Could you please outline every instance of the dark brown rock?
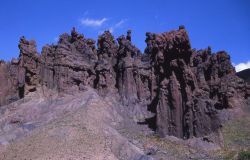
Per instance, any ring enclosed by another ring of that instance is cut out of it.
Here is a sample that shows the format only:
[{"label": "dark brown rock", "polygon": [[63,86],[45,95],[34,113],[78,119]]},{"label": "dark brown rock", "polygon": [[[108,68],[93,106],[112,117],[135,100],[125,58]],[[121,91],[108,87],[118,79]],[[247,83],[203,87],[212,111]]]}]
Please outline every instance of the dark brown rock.
[{"label": "dark brown rock", "polygon": [[[1,80],[0,87],[0,106],[3,105],[7,104],[19,99],[18,90],[18,81],[17,77],[18,71],[16,65],[13,65],[13,66],[9,63],[5,63],[4,61],[0,61],[0,82]],[[12,78],[10,74],[14,75],[13,76],[13,78]]]},{"label": "dark brown rock", "polygon": [[224,52],[219,52],[215,54],[211,54],[211,47],[203,51],[192,51],[189,41],[187,33],[183,27],[178,30],[160,34],[155,34],[147,33],[147,45],[146,52],[151,58],[151,62],[154,72],[157,91],[152,105],[150,105],[152,112],[153,110],[156,114],[155,126],[160,135],[173,135],[182,138],[189,138],[194,136],[198,137],[212,132],[220,127],[220,120],[217,114],[217,109],[230,108],[237,106],[241,106],[245,104],[244,95],[242,81],[235,76],[235,71],[231,64],[229,55]]},{"label": "dark brown rock", "polygon": [[94,40],[85,38],[82,34],[80,34],[73,28],[70,34],[65,33],[60,36],[58,44],[54,45],[45,45],[40,56],[36,49],[36,44],[34,40],[29,41],[22,37],[19,44],[20,51],[20,55],[18,59],[14,59],[10,62],[0,61],[0,106],[7,104],[22,98],[31,92],[46,88],[65,93],[72,93],[85,90],[86,85],[95,88],[101,96],[114,95],[119,97],[124,107],[128,107],[131,112],[126,114],[132,117],[139,123],[148,125],[162,136],[171,135],[184,139],[203,136],[217,130],[221,125],[220,118],[217,113],[221,110],[246,105],[246,99],[250,96],[249,88],[242,79],[237,77],[234,68],[231,64],[230,57],[224,50],[213,54],[210,47],[198,51],[191,48],[189,38],[184,26],[180,26],[178,30],[158,34],[150,33],[146,33],[147,38],[146,41],[147,45],[144,55],[131,43],[131,31],[127,31],[127,36],[120,36],[116,42],[110,31],[105,31],[98,39],[98,48],[96,49]]},{"label": "dark brown rock", "polygon": [[[214,117],[214,111],[209,109],[209,102],[206,102],[198,86],[197,80],[190,65],[192,52],[188,37],[186,31],[183,29],[179,29],[181,30],[168,32],[158,35],[148,36],[146,41],[148,46],[146,50],[151,57],[151,62],[154,69],[157,86],[157,91],[155,99],[156,105],[150,107],[155,107],[156,115],[156,123],[157,129],[160,135],[173,135],[182,138],[188,138],[194,136],[199,136],[205,133],[209,133],[212,129],[211,125],[216,124],[216,122],[209,124],[209,121],[213,120],[208,114]],[[205,108],[208,113],[204,113]]]},{"label": "dark brown rock", "polygon": [[116,91],[116,86],[115,88],[116,83],[116,79],[115,66],[117,62],[117,58],[118,46],[116,43],[114,38],[109,31],[105,31],[102,35],[99,36],[98,41],[98,60],[95,67],[96,77],[94,87],[98,89],[98,90],[101,95],[105,95],[111,92],[113,92],[112,93]]},{"label": "dark brown rock", "polygon": [[55,51],[54,68],[54,79],[57,84],[57,89],[61,92],[73,92],[80,89],[82,85],[88,85],[93,87],[94,83],[95,75],[94,66],[97,60],[97,52],[95,48],[95,41],[90,39],[85,39],[83,35],[79,34],[73,29],[71,33],[71,36],[66,33],[61,35]]},{"label": "dark brown rock", "polygon": [[36,87],[41,84],[40,83],[41,79],[39,71],[40,71],[41,63],[39,55],[36,49],[36,42],[33,40],[29,41],[24,38],[26,37],[21,37],[19,44],[20,53],[19,58],[19,70],[18,74],[19,74],[18,78],[22,80],[19,83],[19,87],[23,87],[24,89],[24,93],[25,95],[29,93],[29,92],[33,92],[36,91]]},{"label": "dark brown rock", "polygon": [[138,92],[136,82],[137,84],[138,78],[138,69],[140,61],[140,52],[136,47],[132,45],[130,41],[123,36],[118,37],[119,48],[117,58],[117,85],[119,93],[123,101],[127,104],[135,104],[138,100]]}]

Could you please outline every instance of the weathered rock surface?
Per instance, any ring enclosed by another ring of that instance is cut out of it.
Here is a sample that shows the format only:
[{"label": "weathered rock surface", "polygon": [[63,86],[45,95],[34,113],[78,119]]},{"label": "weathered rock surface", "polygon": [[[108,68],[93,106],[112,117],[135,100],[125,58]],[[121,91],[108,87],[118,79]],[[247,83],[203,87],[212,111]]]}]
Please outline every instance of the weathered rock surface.
[{"label": "weathered rock surface", "polygon": [[91,87],[86,87],[84,92],[76,92],[72,95],[66,94],[62,96],[53,92],[51,96],[45,97],[39,89],[35,92],[26,96],[22,99],[0,108],[0,160],[11,160],[38,159],[42,160],[47,159],[60,159],[65,160],[72,159],[83,160],[87,159],[96,160],[146,160],[151,160],[153,159],[142,152],[144,151],[130,142],[115,129],[123,123],[123,117],[118,112],[122,106],[117,105],[114,97],[104,98],[100,96]]},{"label": "weathered rock surface", "polygon": [[105,95],[109,93],[113,93],[117,90],[115,84],[116,86],[116,75],[115,66],[117,62],[117,56],[118,46],[114,38],[109,31],[105,31],[104,34],[99,36],[98,41],[98,60],[95,66],[96,77],[94,85],[94,88],[98,89],[98,90],[101,95]]},{"label": "weathered rock surface", "polygon": [[203,50],[198,50],[192,49],[187,32],[182,25],[178,30],[158,34],[150,33],[146,33],[146,40],[147,46],[143,55],[132,43],[131,38],[131,31],[128,31],[127,36],[120,36],[116,41],[109,31],[105,31],[102,35],[99,36],[97,44],[98,48],[95,47],[95,41],[87,38],[80,34],[73,28],[70,34],[65,33],[60,36],[58,44],[44,46],[40,55],[37,51],[35,41],[29,41],[22,37],[19,42],[20,54],[19,58],[10,62],[0,62],[0,106],[10,103],[23,98],[29,94],[41,89],[44,95],[48,90],[52,90],[58,93],[72,93],[86,90],[86,87],[91,87],[97,90],[100,96],[118,95],[121,104],[129,108],[128,116],[131,116],[136,122],[147,125],[162,136],[171,135],[185,139],[203,136],[215,131],[221,127],[220,119],[218,112],[223,109],[238,107],[246,105],[246,100],[249,96],[249,92],[243,80],[237,77],[234,69],[230,61],[230,57],[224,50],[213,54],[210,47]]}]

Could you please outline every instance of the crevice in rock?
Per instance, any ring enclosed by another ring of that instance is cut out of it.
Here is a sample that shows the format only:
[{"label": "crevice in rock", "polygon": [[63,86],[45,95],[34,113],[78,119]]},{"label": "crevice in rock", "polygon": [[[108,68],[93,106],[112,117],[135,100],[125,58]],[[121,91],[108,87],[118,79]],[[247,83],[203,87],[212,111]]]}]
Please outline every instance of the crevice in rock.
[{"label": "crevice in rock", "polygon": [[18,88],[18,94],[20,99],[24,98],[24,85]]}]

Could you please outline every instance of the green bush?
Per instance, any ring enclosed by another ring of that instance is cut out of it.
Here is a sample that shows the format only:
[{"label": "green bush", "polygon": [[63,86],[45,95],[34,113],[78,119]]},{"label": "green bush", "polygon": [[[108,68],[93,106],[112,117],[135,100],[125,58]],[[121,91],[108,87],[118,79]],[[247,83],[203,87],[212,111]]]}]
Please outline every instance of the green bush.
[{"label": "green bush", "polygon": [[238,156],[238,160],[250,160],[250,151],[241,151]]}]

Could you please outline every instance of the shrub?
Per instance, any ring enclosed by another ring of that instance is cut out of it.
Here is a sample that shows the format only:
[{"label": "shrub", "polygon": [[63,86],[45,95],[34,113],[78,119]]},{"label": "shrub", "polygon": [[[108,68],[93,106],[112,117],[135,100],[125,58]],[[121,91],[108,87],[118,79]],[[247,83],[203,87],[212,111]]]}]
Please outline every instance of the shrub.
[{"label": "shrub", "polygon": [[241,151],[238,156],[238,160],[250,160],[250,151]]}]

